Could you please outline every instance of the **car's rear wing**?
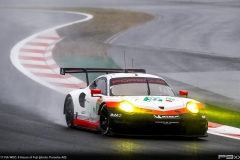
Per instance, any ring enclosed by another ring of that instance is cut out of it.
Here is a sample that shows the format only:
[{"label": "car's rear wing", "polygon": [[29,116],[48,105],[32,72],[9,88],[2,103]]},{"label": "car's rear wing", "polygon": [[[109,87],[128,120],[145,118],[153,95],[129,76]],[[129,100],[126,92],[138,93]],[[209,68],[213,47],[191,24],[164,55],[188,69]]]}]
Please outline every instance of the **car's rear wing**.
[{"label": "car's rear wing", "polygon": [[88,73],[107,73],[105,74],[112,73],[146,73],[145,69],[118,69],[102,68],[60,68],[60,73],[61,75],[65,75],[65,73],[85,73],[86,75],[87,86],[88,84],[89,86],[89,82]]}]

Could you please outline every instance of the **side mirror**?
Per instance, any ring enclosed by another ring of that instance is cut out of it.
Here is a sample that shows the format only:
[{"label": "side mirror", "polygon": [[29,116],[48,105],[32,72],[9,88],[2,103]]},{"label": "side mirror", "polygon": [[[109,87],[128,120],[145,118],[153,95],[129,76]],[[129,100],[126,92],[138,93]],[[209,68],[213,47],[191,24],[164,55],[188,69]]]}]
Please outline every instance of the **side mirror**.
[{"label": "side mirror", "polygon": [[101,94],[102,93],[101,89],[91,89],[91,96],[94,97],[102,97],[98,95],[94,95],[96,94]]},{"label": "side mirror", "polygon": [[187,99],[188,96],[188,91],[186,90],[180,90],[179,92],[179,96],[186,96]]}]

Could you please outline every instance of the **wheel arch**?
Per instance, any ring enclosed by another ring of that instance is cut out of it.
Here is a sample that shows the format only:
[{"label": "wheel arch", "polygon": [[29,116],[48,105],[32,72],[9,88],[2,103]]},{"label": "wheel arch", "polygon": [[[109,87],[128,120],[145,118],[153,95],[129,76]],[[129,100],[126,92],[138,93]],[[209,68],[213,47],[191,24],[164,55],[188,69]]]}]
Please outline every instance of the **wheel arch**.
[{"label": "wheel arch", "polygon": [[107,106],[105,102],[102,102],[99,107],[98,110],[98,114],[96,115],[100,115],[100,112],[103,106],[106,105]]}]

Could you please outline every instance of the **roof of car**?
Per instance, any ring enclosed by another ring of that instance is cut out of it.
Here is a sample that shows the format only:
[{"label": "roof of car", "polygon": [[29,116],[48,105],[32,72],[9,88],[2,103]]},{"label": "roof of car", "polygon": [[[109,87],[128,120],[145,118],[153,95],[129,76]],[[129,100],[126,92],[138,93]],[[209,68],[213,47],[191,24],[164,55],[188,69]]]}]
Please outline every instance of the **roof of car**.
[{"label": "roof of car", "polygon": [[160,77],[155,75],[142,73],[114,73],[110,74],[104,76],[108,76],[112,78],[119,78],[124,77],[122,78],[127,77],[142,77],[155,78],[159,78],[163,79]]}]

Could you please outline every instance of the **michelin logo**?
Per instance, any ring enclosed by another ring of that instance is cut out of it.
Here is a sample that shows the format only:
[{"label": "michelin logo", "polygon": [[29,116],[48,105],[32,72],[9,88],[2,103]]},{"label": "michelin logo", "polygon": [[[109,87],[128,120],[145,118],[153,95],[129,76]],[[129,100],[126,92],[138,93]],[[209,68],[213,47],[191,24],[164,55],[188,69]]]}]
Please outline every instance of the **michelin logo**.
[{"label": "michelin logo", "polygon": [[179,115],[163,116],[165,115],[154,115],[153,114],[154,118],[159,119],[179,119],[180,118]]}]

